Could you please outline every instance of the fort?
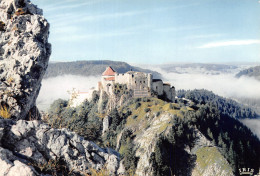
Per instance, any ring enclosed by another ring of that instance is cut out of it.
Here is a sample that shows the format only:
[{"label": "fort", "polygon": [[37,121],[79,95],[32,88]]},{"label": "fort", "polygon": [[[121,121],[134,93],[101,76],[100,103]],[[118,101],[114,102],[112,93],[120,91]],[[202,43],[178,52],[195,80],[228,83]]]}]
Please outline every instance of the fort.
[{"label": "fort", "polygon": [[110,66],[106,68],[101,77],[101,81],[98,84],[97,88],[95,89],[90,90],[87,94],[85,93],[77,92],[75,91],[71,93],[71,98],[72,106],[76,106],[83,102],[86,99],[91,100],[93,91],[103,91],[107,93],[108,95],[112,95],[113,93],[113,89],[115,84],[121,84],[126,85],[128,90],[132,90],[133,94],[133,97],[137,98],[138,97],[147,97],[156,96],[159,98],[172,102],[174,102],[176,93],[175,92],[175,87],[170,85],[169,83],[165,83],[160,79],[153,79],[153,75],[150,73],[139,72],[133,71],[129,71],[125,73],[118,73]]},{"label": "fort", "polygon": [[102,77],[101,84],[98,85],[101,86],[97,89],[101,90],[102,89],[109,94],[111,94],[113,90],[113,85],[117,83],[120,84],[126,84],[129,90],[133,90],[134,94],[134,97],[150,97],[153,93],[159,96],[165,96],[166,99],[170,101],[175,101],[175,88],[169,84],[167,83],[163,83],[161,79],[153,79],[153,75],[151,73],[147,73],[131,71],[125,72],[127,73],[120,74],[115,71],[114,71],[112,67],[107,67],[105,71],[103,72]]}]

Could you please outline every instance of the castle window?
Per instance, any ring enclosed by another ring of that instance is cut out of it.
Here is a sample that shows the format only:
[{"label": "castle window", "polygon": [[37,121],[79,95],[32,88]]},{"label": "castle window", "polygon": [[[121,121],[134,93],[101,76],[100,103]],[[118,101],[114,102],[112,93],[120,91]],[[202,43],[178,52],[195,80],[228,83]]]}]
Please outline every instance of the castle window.
[{"label": "castle window", "polygon": [[135,82],[136,84],[136,81]]},{"label": "castle window", "polygon": [[134,75],[131,76],[134,77]]},{"label": "castle window", "polygon": [[142,81],[139,82],[142,83]]},{"label": "castle window", "polygon": [[142,82],[145,83],[145,81]]}]

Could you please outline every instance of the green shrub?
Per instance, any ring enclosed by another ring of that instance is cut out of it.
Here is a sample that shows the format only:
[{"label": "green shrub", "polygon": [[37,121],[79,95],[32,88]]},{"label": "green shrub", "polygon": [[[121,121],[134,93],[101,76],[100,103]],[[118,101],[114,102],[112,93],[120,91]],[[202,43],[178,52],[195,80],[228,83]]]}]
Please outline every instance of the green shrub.
[{"label": "green shrub", "polygon": [[53,114],[60,115],[60,114],[64,109],[65,108],[67,107],[68,103],[68,101],[60,99],[59,99],[57,100],[56,100],[50,105],[49,114]]},{"label": "green shrub", "polygon": [[144,110],[147,114],[150,110],[150,108],[145,108]]},{"label": "green shrub", "polygon": [[2,21],[0,21],[0,31],[5,31],[5,23]]},{"label": "green shrub", "polygon": [[[68,128],[68,129],[77,133],[85,138],[85,139],[90,140],[97,142],[101,141],[102,125],[102,120],[98,115],[98,107],[97,109],[98,104],[93,101],[90,102],[86,101],[81,105],[76,108],[68,107],[67,104],[69,102],[60,99],[53,102],[51,106],[49,111],[49,115],[46,119],[45,121],[53,127],[56,128]],[[98,95],[96,99],[99,99]]]},{"label": "green shrub", "polygon": [[143,103],[144,102],[148,102],[148,98],[147,97],[143,97],[145,98],[142,98]]},{"label": "green shrub", "polygon": [[133,115],[132,118],[132,119],[136,119],[138,116],[137,115]]},{"label": "green shrub", "polygon": [[176,110],[180,110],[180,107],[178,107],[174,106],[175,111]]},{"label": "green shrub", "polygon": [[122,120],[122,119],[119,114],[117,109],[116,108],[112,110],[109,114],[109,116],[110,116],[112,120],[110,128],[114,130],[116,130],[117,126],[119,125]]},{"label": "green shrub", "polygon": [[135,105],[135,109],[137,110],[141,105],[140,101],[139,103],[138,101]]},{"label": "green shrub", "polygon": [[134,103],[140,102],[141,100],[141,98],[136,98],[135,100],[134,98]]},{"label": "green shrub", "polygon": [[43,164],[34,162],[28,164],[34,167],[34,169],[40,173],[50,175],[72,175],[72,171],[71,171],[66,167],[65,162],[61,159],[58,159],[54,160],[49,160],[48,162],[44,163]]},{"label": "green shrub", "polygon": [[120,150],[121,154],[123,158],[123,163],[127,172],[131,171],[135,171],[136,166],[137,166],[138,159],[139,158],[135,157],[135,152],[134,148],[133,139],[135,136],[133,136],[132,131],[128,130],[127,130],[123,132],[120,142],[121,145]]},{"label": "green shrub", "polygon": [[96,91],[95,90],[92,94],[92,101],[95,103],[97,103],[99,99],[99,93]]}]

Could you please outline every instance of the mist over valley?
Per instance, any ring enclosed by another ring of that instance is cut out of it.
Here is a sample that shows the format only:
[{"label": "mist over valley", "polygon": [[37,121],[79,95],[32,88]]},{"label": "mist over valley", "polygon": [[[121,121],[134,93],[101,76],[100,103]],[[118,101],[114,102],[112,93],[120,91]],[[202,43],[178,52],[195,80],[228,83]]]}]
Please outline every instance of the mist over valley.
[{"label": "mist over valley", "polygon": [[[259,94],[260,81],[251,77],[242,76],[238,78],[234,75],[243,70],[256,65],[254,64],[236,64],[232,65],[220,64],[183,64],[161,65],[140,65],[136,64],[125,66],[127,64],[117,65],[117,69],[121,70],[121,72],[127,71],[127,69],[135,68],[139,68],[139,70],[143,70],[152,71],[158,75],[160,75],[165,82],[169,82],[171,85],[175,86],[176,90],[182,90],[205,89],[211,91],[217,95],[232,99],[238,102],[250,107],[260,115],[260,92]],[[47,111],[53,101],[60,98],[67,100],[71,97],[68,92],[74,88],[83,92],[88,92],[89,89],[97,86],[97,82],[101,80],[101,73],[105,70],[102,69],[107,65],[99,66],[92,63],[92,69],[96,68],[95,76],[72,75],[76,73],[70,73],[68,69],[64,68],[66,75],[61,71],[62,75],[56,76],[51,76],[43,79],[41,91],[37,100],[37,104],[40,110]],[[260,124],[259,120],[255,120],[252,124],[250,119],[242,121],[249,127],[253,129],[252,131],[259,136],[260,130]],[[111,65],[118,64],[111,61],[107,62]],[[89,68],[88,62],[85,67]],[[74,70],[76,69],[69,69]]]}]

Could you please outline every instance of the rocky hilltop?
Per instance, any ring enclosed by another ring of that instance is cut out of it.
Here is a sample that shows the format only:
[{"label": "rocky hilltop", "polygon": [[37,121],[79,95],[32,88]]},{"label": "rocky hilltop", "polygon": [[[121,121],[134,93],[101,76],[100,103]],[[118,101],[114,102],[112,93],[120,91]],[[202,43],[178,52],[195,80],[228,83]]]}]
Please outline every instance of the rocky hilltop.
[{"label": "rocky hilltop", "polygon": [[[94,92],[94,98],[90,101],[86,101],[82,104],[76,107],[69,106],[69,102],[62,100],[55,101],[52,105],[49,113],[48,123],[52,124],[57,127],[61,126],[65,126],[88,139],[98,142],[103,147],[107,147],[112,148],[120,153],[121,157],[121,161],[127,173],[147,176],[176,175],[180,176],[184,175],[203,176],[217,175],[226,176],[238,175],[238,169],[246,167],[253,168],[257,172],[260,165],[259,154],[260,141],[251,131],[237,120],[232,112],[227,110],[225,106],[218,108],[218,104],[201,100],[195,95],[193,101],[185,98],[180,98],[174,103],[161,100],[154,97],[134,98],[126,97],[130,94],[118,94],[114,96],[115,106],[111,106],[111,97]],[[237,114],[244,111],[236,107]],[[124,92],[123,86],[121,92]],[[221,101],[222,105],[226,103]]]},{"label": "rocky hilltop", "polygon": [[0,75],[0,100],[1,106],[9,109],[12,116],[12,118],[26,119],[27,118],[34,118],[36,111],[35,102],[41,86],[41,81],[48,65],[48,61],[51,53],[51,46],[48,42],[49,30],[49,24],[46,19],[42,15],[42,10],[38,8],[28,0],[1,0],[0,3]]}]

